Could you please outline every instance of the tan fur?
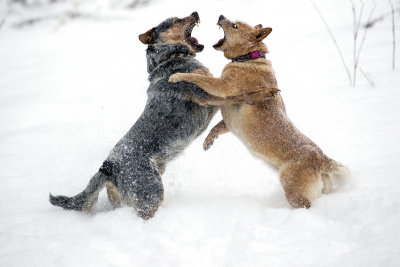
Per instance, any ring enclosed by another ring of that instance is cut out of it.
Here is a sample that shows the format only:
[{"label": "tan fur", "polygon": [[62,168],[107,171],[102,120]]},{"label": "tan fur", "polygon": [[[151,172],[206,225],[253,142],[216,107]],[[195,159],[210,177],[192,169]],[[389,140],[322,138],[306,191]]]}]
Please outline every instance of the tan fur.
[{"label": "tan fur", "polygon": [[[269,92],[266,93],[260,90],[254,94],[246,94],[240,95],[233,97],[222,98],[214,94],[207,97],[207,99],[201,98],[195,95],[188,93],[185,97],[201,105],[206,106],[218,106],[223,105],[228,103],[233,104],[238,104],[243,102],[251,102],[262,97],[265,99],[274,95]],[[159,36],[159,41],[163,43],[179,43],[183,44],[189,48],[191,54],[195,56],[196,52],[191,44],[187,41],[186,32],[193,25],[194,21],[194,17],[190,15],[182,19],[181,18],[181,23],[177,23],[173,25]],[[149,44],[154,42],[153,37],[153,28],[144,33],[139,35],[139,40],[145,44]],[[192,73],[197,74],[202,77],[206,76],[212,78],[212,75],[207,68],[203,68],[201,69],[197,69]],[[173,20],[176,20],[180,18],[174,17]]]},{"label": "tan fur", "polygon": [[[168,29],[161,34],[157,40],[157,42],[166,43],[180,43],[187,46],[190,50],[190,54],[195,55],[196,52],[192,45],[187,41],[186,33],[189,28],[193,27],[196,19],[191,15],[179,20],[182,21],[173,25]],[[139,39],[142,43],[146,44],[150,44],[156,42],[153,38],[153,28],[144,33],[139,35]],[[175,21],[180,18],[174,17],[173,20]]]},{"label": "tan fur", "polygon": [[[250,151],[278,167],[280,171],[280,180],[287,199],[291,206],[295,208],[309,208],[313,200],[317,198],[322,192],[328,193],[332,187],[329,174],[339,170],[343,166],[326,156],[316,144],[298,130],[287,116],[283,100],[279,93],[275,96],[263,102],[259,101],[252,105],[245,103],[238,105],[226,104],[221,107],[223,120],[212,129],[204,142],[203,147],[207,150],[219,134],[231,131],[245,144]],[[257,59],[238,63],[229,63],[224,69],[220,78],[213,78],[202,76],[198,74],[176,74],[171,76],[170,81],[175,82],[182,80],[195,83],[209,93],[223,98],[244,94],[251,94],[261,88],[265,91],[273,93],[278,87],[270,61],[263,59]],[[263,30],[261,24],[251,29],[245,23],[233,22],[239,26],[237,30],[231,27],[232,22],[225,20],[221,24],[225,31],[226,39],[221,49],[226,57],[230,58],[249,53],[255,47],[265,47],[258,38],[251,40],[252,36],[261,36],[255,32]]]},{"label": "tan fur", "polygon": [[[185,34],[186,29],[192,24],[193,17],[189,16],[183,19],[183,23],[175,24],[167,30],[160,35],[160,41],[163,43],[180,43],[185,45],[189,47],[191,52],[191,54],[195,54],[195,52],[192,46],[187,42]],[[179,18],[174,18],[177,19]]]},{"label": "tan fur", "polygon": [[[212,93],[213,92],[208,92],[210,95],[206,98],[198,98],[194,95],[188,94],[186,97],[199,104],[205,106],[220,106],[228,104],[241,104],[244,102],[251,104],[255,102],[260,100],[265,101],[279,91],[277,90],[262,89],[257,91],[247,93],[243,93],[239,92],[239,94],[235,95],[231,95],[224,97],[219,96]],[[203,68],[194,71],[190,74],[197,78],[197,74],[200,80],[206,77],[213,79],[212,75],[207,68]],[[173,74],[170,79],[171,82],[175,76]],[[179,73],[179,75],[186,75],[183,73]]]},{"label": "tan fur", "polygon": [[[261,51],[265,53],[269,52],[265,44],[260,42],[265,38],[271,33],[272,29],[270,28],[262,28],[262,25],[260,24],[253,28],[246,23],[238,21],[232,22],[226,19],[223,20],[218,22],[218,23],[223,29],[225,33],[225,41],[223,45],[216,50],[223,50],[225,58],[232,59],[238,56],[246,54],[256,50]],[[237,26],[237,30],[232,27],[233,23]]]},{"label": "tan fur", "polygon": [[214,140],[218,138],[218,136],[224,133],[229,132],[229,130],[226,125],[224,121],[225,120],[223,120],[213,127],[208,135],[205,140],[203,144],[203,148],[204,150],[208,150],[211,146],[213,144]]},{"label": "tan fur", "polygon": [[206,77],[199,74],[194,74],[178,73],[171,76],[169,80],[171,82],[177,82],[182,80],[194,83],[204,89],[207,93],[224,98],[255,93],[263,94],[264,98],[272,96],[278,91],[278,88],[274,73],[270,62],[264,59],[255,59],[251,63],[245,62],[235,62],[227,64],[224,69],[220,78]]},{"label": "tan fur", "polygon": [[107,194],[110,201],[114,208],[120,207],[121,205],[121,197],[117,187],[111,182],[107,182],[106,184]]},{"label": "tan fur", "polygon": [[88,201],[86,205],[83,207],[83,211],[88,213],[91,212],[92,209],[96,203],[98,199],[98,196],[100,192],[104,187],[105,186],[101,186],[101,187],[97,189],[97,190],[91,197]]}]

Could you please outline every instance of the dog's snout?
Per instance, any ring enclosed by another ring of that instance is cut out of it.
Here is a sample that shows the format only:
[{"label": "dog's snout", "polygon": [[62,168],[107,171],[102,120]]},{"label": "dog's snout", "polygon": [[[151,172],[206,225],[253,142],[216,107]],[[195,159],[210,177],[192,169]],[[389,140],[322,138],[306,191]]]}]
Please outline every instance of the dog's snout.
[{"label": "dog's snout", "polygon": [[219,20],[218,18],[218,22],[220,22],[226,19],[223,15],[220,15]]},{"label": "dog's snout", "polygon": [[197,11],[194,12],[190,15],[193,16],[197,22],[200,18],[199,15]]}]

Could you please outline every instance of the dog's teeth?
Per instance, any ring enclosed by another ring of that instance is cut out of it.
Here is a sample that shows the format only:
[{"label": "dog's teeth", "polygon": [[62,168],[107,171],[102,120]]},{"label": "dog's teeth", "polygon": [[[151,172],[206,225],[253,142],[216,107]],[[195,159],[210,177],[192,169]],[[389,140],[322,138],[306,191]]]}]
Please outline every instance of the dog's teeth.
[{"label": "dog's teeth", "polygon": [[218,26],[220,30],[221,28],[220,24],[219,26]]}]

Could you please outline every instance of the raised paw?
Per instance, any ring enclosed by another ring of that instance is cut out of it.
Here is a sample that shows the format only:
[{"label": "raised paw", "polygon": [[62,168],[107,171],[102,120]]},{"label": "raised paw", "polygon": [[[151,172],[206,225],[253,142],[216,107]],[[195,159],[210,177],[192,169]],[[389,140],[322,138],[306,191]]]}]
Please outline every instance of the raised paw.
[{"label": "raised paw", "polygon": [[183,73],[176,73],[172,75],[169,78],[169,82],[172,83],[176,83],[182,80],[183,80]]},{"label": "raised paw", "polygon": [[277,90],[272,92],[272,97],[278,94],[281,90],[277,89]]},{"label": "raised paw", "polygon": [[203,143],[203,147],[204,151],[206,151],[212,146],[214,142],[217,137],[215,136],[208,135]]},{"label": "raised paw", "polygon": [[213,145],[213,141],[209,142],[205,141],[203,144],[203,148],[205,152],[206,151]]},{"label": "raised paw", "polygon": [[265,101],[266,100],[268,100],[273,98],[281,91],[279,89],[275,91],[271,91],[270,94],[270,96],[266,97]]}]

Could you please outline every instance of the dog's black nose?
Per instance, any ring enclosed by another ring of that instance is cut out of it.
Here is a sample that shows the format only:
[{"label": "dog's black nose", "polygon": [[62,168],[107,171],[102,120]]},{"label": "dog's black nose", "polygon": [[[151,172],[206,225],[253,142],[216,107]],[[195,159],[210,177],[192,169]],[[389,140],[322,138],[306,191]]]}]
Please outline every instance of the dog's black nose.
[{"label": "dog's black nose", "polygon": [[219,20],[218,18],[218,22],[220,22],[226,19],[223,15],[220,15]]},{"label": "dog's black nose", "polygon": [[190,15],[194,17],[197,22],[200,18],[198,12],[194,12]]}]

